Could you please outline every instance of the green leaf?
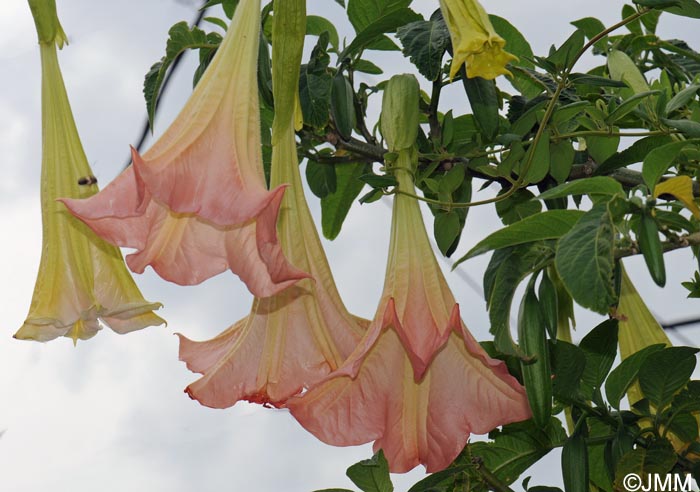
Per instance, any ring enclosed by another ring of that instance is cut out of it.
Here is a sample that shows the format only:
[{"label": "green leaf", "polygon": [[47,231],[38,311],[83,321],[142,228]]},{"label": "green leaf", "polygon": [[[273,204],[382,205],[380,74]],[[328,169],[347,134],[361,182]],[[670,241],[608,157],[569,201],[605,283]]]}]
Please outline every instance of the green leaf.
[{"label": "green leaf", "polygon": [[421,480],[412,486],[407,492],[435,492],[444,490],[451,490],[446,487],[450,487],[454,485],[456,479],[461,475],[473,469],[473,464],[468,465],[452,466],[444,470],[432,474]]},{"label": "green leaf", "polygon": [[698,140],[674,142],[664,145],[653,150],[644,158],[642,168],[642,176],[646,184],[652,192],[657,183],[671,166],[682,150],[688,146],[698,144]]},{"label": "green leaf", "polygon": [[557,239],[568,232],[585,213],[578,210],[550,210],[527,217],[493,233],[481,241],[454,264],[453,268],[462,262],[489,251],[536,241],[551,239]]},{"label": "green leaf", "polygon": [[390,477],[388,464],[381,450],[370,459],[361,461],[348,468],[346,474],[353,482],[358,487],[364,492],[393,492],[394,489]]},{"label": "green leaf", "polygon": [[613,282],[614,256],[614,229],[612,219],[606,203],[596,205],[581,218],[571,231],[560,239],[557,246],[556,267],[567,290],[579,305],[605,315],[616,300]]},{"label": "green leaf", "polygon": [[625,150],[616,153],[600,164],[594,171],[594,175],[601,175],[609,173],[615,170],[638,162],[642,162],[647,155],[653,150],[672,141],[671,136],[653,136],[644,138],[635,142]]},{"label": "green leaf", "polygon": [[379,67],[373,63],[367,60],[359,59],[353,65],[353,67],[356,72],[360,72],[369,74],[374,75],[379,75],[383,74],[383,70]]},{"label": "green leaf", "polygon": [[690,84],[682,90],[675,95],[667,104],[665,108],[665,113],[669,114],[685,106],[694,99],[697,93],[700,88],[700,84]]},{"label": "green leaf", "polygon": [[[534,64],[530,61],[533,57],[533,51],[528,41],[520,32],[520,31],[507,20],[501,17],[494,15],[488,15],[495,30],[506,42],[507,51],[519,58],[509,64],[527,69],[534,69]],[[508,77],[514,87],[522,93],[524,97],[532,98],[541,93],[543,89],[542,85],[533,81],[530,77],[515,69],[512,77]]]},{"label": "green leaf", "polygon": [[308,184],[311,190],[317,197],[322,198],[336,191],[336,177],[335,166],[331,164],[321,164],[310,159],[307,163],[305,172]]},{"label": "green leaf", "polygon": [[471,455],[482,459],[486,468],[507,485],[513,483],[519,476],[556,446],[560,445],[567,438],[560,421],[556,417],[552,417],[548,426],[542,429],[537,427],[531,420],[505,426],[500,430],[493,431],[489,436],[492,440],[491,442],[477,442],[470,445]]},{"label": "green leaf", "polygon": [[671,400],[677,391],[687,384],[696,366],[696,354],[700,349],[691,347],[669,347],[648,356],[639,370],[639,382],[642,393],[651,403],[659,409],[664,408]]},{"label": "green leaf", "polygon": [[313,15],[307,15],[306,32],[307,35],[311,35],[320,36],[323,32],[327,32],[329,36],[329,40],[331,45],[336,51],[339,50],[339,36],[334,24],[324,17]]},{"label": "green leaf", "polygon": [[[345,49],[339,56],[339,60],[351,56],[368,47],[378,39],[381,39],[385,33],[393,33],[400,27],[412,22],[418,21],[422,19],[420,15],[407,8],[401,8],[401,9],[390,11],[375,20],[360,31],[355,38]],[[372,48],[377,48],[373,44]]]},{"label": "green leaf", "polygon": [[322,223],[323,236],[332,241],[339,235],[345,219],[352,205],[365,185],[359,178],[368,172],[369,166],[364,163],[355,163],[351,164],[344,164],[336,166],[336,191],[321,199]]},{"label": "green leaf", "polygon": [[643,100],[660,93],[660,91],[655,90],[651,91],[648,91],[637,93],[623,101],[609,114],[605,120],[607,124],[611,125],[636,109]]},{"label": "green leaf", "polygon": [[491,324],[491,329],[496,347],[501,352],[507,354],[518,354],[510,332],[510,313],[512,301],[516,290],[521,281],[530,274],[541,269],[551,261],[554,252],[552,240],[525,244],[497,250],[494,252],[484,275],[484,288]]},{"label": "green leaf", "polygon": [[575,84],[587,85],[599,87],[626,87],[627,85],[623,82],[600,76],[587,74],[573,73],[568,78]]},{"label": "green leaf", "polygon": [[443,255],[447,255],[450,248],[459,235],[462,228],[460,223],[460,219],[458,214],[455,210],[444,213],[440,213],[435,216],[434,225],[434,234],[438,247]]},{"label": "green leaf", "polygon": [[673,418],[668,425],[669,430],[682,441],[686,443],[697,440],[699,434],[698,423],[695,416],[689,412],[674,413]]},{"label": "green leaf", "polygon": [[[600,33],[605,30],[605,25],[599,19],[592,17],[586,17],[570,23],[582,31],[583,31],[587,39],[591,40]],[[605,47],[607,36],[595,43],[594,47],[598,49],[602,49]]]},{"label": "green leaf", "polygon": [[536,199],[543,200],[547,200],[565,197],[571,195],[606,195],[610,196],[619,195],[624,195],[624,191],[621,184],[612,178],[601,176],[572,181],[565,183],[550,189],[539,195]]},{"label": "green leaf", "polygon": [[617,353],[618,333],[618,320],[614,319],[610,319],[603,322],[596,327],[581,340],[579,347],[584,353],[586,360],[585,369],[581,378],[581,388],[586,399],[591,399],[592,394],[596,389],[600,388],[614,362]]},{"label": "green leaf", "polygon": [[377,175],[373,173],[369,173],[363,175],[358,178],[365,183],[374,188],[385,188],[395,186],[399,183],[393,175]]},{"label": "green leaf", "polygon": [[519,221],[529,216],[539,213],[543,209],[539,201],[533,200],[534,196],[529,190],[521,189],[516,192],[507,199],[496,202],[496,212],[506,226]]},{"label": "green leaf", "polygon": [[577,29],[554,53],[550,54],[547,60],[555,65],[559,70],[563,70],[569,68],[573,61],[576,54],[583,48],[585,40],[585,34],[581,29]]},{"label": "green leaf", "polygon": [[[463,76],[463,84],[469,100],[477,125],[487,141],[492,141],[498,133],[500,122],[498,98],[495,81],[491,80],[487,80],[480,77],[469,78]],[[460,71],[464,76],[464,67]]]},{"label": "green leaf", "polygon": [[[616,153],[619,146],[620,140],[620,136],[587,136],[586,138],[587,149],[594,161],[600,163],[606,160]],[[613,131],[618,131],[618,128],[613,128]]]},{"label": "green leaf", "polygon": [[347,15],[356,32],[358,33],[365,29],[374,22],[389,13],[408,7],[412,0],[349,0],[347,8]]},{"label": "green leaf", "polygon": [[681,119],[673,119],[660,118],[661,122],[670,127],[678,130],[682,132],[686,137],[691,138],[700,138],[700,123],[691,120]]},{"label": "green leaf", "polygon": [[665,475],[670,471],[676,462],[677,458],[673,448],[668,440],[664,439],[659,439],[654,441],[646,448],[640,446],[622,456],[617,465],[615,472],[615,490],[625,490],[623,486],[624,477],[631,473],[635,474],[641,478],[642,483],[646,484],[649,479],[648,475],[652,474]]},{"label": "green leaf", "polygon": [[571,141],[567,140],[559,140],[561,141],[551,143],[550,145],[549,152],[551,161],[550,168],[551,166],[550,173],[557,183],[564,183],[567,179],[572,169],[575,156],[575,150]]},{"label": "green leaf", "polygon": [[411,62],[416,66],[421,74],[431,81],[437,80],[441,73],[443,56],[450,43],[450,34],[441,15],[437,15],[427,21],[419,21],[413,22],[399,28],[396,33],[403,46],[403,54],[410,58]]},{"label": "green leaf", "polygon": [[680,411],[695,413],[700,411],[700,381],[695,380],[689,382],[686,388],[685,388],[675,395],[672,401],[671,406],[672,412],[682,412]]},{"label": "green leaf", "polygon": [[620,402],[627,390],[634,382],[637,379],[640,368],[648,356],[664,348],[664,344],[656,344],[647,347],[633,354],[626,359],[610,373],[605,383],[605,391],[608,401],[612,407],[619,409]]},{"label": "green leaf", "polygon": [[668,7],[663,9],[672,14],[699,19],[700,19],[700,4],[695,0],[677,0],[679,5],[675,7]]},{"label": "green leaf", "polygon": [[[530,161],[529,169],[525,172],[524,183],[537,183],[543,180],[549,172],[550,166],[550,139],[549,132],[544,132],[541,137],[536,146],[530,146],[525,157],[521,162],[521,167]],[[530,160],[530,154],[533,154],[532,158]]]},{"label": "green leaf", "polygon": [[584,352],[578,347],[570,343],[563,340],[557,340],[556,343],[551,343],[551,355],[553,378],[553,391],[555,398],[564,402],[574,399],[578,393],[582,375],[585,369],[586,363],[586,358]]},{"label": "green leaf", "polygon": [[634,93],[640,93],[649,91],[649,85],[637,66],[631,58],[623,52],[618,50],[612,50],[608,56],[608,67],[612,79],[624,82],[632,89]]},{"label": "green leaf", "polygon": [[221,4],[225,14],[229,19],[232,19],[236,8],[240,0],[210,0],[199,9],[201,10],[217,5]]},{"label": "green leaf", "polygon": [[325,127],[329,120],[330,102],[333,78],[328,69],[330,58],[326,51],[329,37],[327,32],[323,32],[320,36],[318,41],[311,54],[310,61],[306,64],[302,65],[299,86],[299,99],[303,115],[304,123],[313,127],[320,128]]},{"label": "green leaf", "polygon": [[[165,76],[172,63],[183,53],[190,49],[211,48],[214,39],[209,37],[204,31],[194,25],[191,29],[185,20],[172,26],[168,33],[169,37],[166,46],[166,51],[165,56],[151,67],[145,78],[143,91],[146,101],[149,123],[152,129],[158,101]],[[219,41],[221,37],[217,34]]]}]

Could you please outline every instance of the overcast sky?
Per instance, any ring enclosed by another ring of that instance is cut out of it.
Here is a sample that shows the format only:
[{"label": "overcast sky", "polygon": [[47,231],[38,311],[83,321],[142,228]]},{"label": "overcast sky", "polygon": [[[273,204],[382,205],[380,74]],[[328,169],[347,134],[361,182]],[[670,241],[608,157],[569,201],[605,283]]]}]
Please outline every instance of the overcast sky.
[{"label": "overcast sky", "polygon": [[[25,0],[0,1],[0,149],[0,209],[4,240],[0,245],[0,318],[3,328],[0,340],[0,432],[0,491],[130,491],[176,492],[230,490],[309,492],[318,488],[353,487],[343,474],[348,465],[371,456],[370,446],[337,449],[322,444],[298,426],[288,414],[241,403],[226,411],[204,408],[183,394],[184,386],[196,379],[177,359],[177,331],[193,339],[209,339],[249,312],[252,297],[234,275],[225,273],[196,287],[180,287],[164,282],[149,270],[135,278],[147,299],[165,304],[160,313],[170,324],[119,337],[107,329],[75,348],[68,338],[45,344],[12,340],[11,335],[21,326],[29,307],[40,255],[41,231],[39,203],[40,141],[40,63],[33,22]],[[57,0],[60,17],[71,44],[58,55],[85,150],[102,187],[118,174],[143,122],[145,108],[141,91],[144,73],[162,56],[168,28],[177,21],[193,18],[195,1],[158,0],[112,2],[93,0]],[[338,240],[325,244],[338,287],[349,309],[357,315],[372,317],[381,292],[391,210],[383,202],[353,208]],[[618,20],[622,2],[606,0],[548,2],[544,0],[494,0],[485,4],[490,11],[511,19],[539,53],[570,35],[569,21],[593,14],[609,24]],[[669,254],[668,288],[655,288],[639,259],[630,260],[627,267],[647,302],[664,322],[699,314],[700,300],[687,300],[679,282],[689,279],[694,268],[689,250]],[[446,273],[466,322],[478,340],[489,338],[484,300],[456,273]],[[192,63],[184,67],[166,95],[156,130],[162,131],[181,106],[191,88]],[[490,207],[472,211],[458,257],[499,223]],[[664,36],[683,38],[699,49],[697,21],[665,15],[660,30]],[[313,0],[308,9],[332,18],[343,35],[351,32],[340,8],[333,0]],[[391,72],[411,71],[399,53],[372,58]],[[487,256],[467,262],[461,270],[480,284]],[[533,469],[535,485],[561,480],[543,465]],[[396,478],[397,490],[405,490],[423,474],[421,469]],[[469,110],[460,92],[445,99],[459,115]],[[437,7],[437,1],[415,0],[415,8],[427,16]],[[581,311],[578,320],[584,334],[599,318]],[[682,333],[697,341],[699,330],[691,328]],[[319,220],[318,200],[311,198],[312,211]]]}]

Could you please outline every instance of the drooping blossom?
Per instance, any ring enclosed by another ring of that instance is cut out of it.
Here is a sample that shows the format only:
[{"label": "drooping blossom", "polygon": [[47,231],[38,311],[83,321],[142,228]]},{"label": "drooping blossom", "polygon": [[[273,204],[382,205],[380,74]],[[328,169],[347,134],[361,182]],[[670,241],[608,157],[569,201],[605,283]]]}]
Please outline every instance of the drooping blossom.
[{"label": "drooping blossom", "polygon": [[55,1],[42,2],[30,1],[39,36],[42,72],[42,147],[41,204],[43,231],[42,254],[36,283],[28,316],[14,338],[46,341],[66,335],[74,340],[91,338],[100,328],[100,320],[116,332],[125,333],[149,326],[161,324],[165,321],[152,312],[160,307],[160,303],[150,303],[143,298],[125,266],[119,249],[101,240],[82,223],[70,215],[62,204],[57,201],[58,197],[89,197],[98,191],[84,152],[73,117],[59,66],[56,45],[61,46],[67,42],[57,17]]},{"label": "drooping blossom", "polygon": [[[615,314],[619,320],[619,331],[618,340],[621,358],[625,359],[637,352],[652,345],[663,344],[670,348],[672,344],[665,331],[650,311],[637,291],[623,267],[619,303]],[[666,435],[677,453],[683,453],[687,450],[689,443],[680,438],[671,431]],[[627,397],[631,405],[645,398],[637,381],[627,389]],[[692,461],[700,461],[700,457],[696,453],[690,452],[685,456]],[[639,424],[642,427],[653,424],[649,419],[642,419]],[[695,417],[700,427],[700,414],[696,414]],[[697,438],[695,442],[700,442]]]},{"label": "drooping blossom", "polygon": [[[483,434],[501,425],[529,418],[531,414],[524,389],[508,372],[504,364],[489,357],[472,336],[460,318],[460,311],[433,254],[417,200],[397,193],[394,198],[390,248],[383,293],[375,316],[361,342],[342,367],[301,396],[290,399],[287,404],[293,415],[307,430],[326,443],[341,446],[355,445],[374,441],[374,451],[382,449],[392,472],[405,472],[423,463],[431,473],[448,467],[464,447],[471,433]],[[414,150],[392,148],[392,142],[388,141],[390,151],[398,152],[398,160],[391,165],[400,191],[414,193],[413,174],[416,162]],[[418,111],[418,85],[414,78],[406,85],[406,75],[392,78],[385,90],[381,129],[386,138],[391,132],[385,129],[387,98],[405,91],[413,105],[413,113]],[[409,110],[405,109],[406,121],[414,121]]]},{"label": "drooping blossom", "polygon": [[496,33],[487,13],[477,0],[440,0],[441,10],[451,36],[453,48],[453,56],[450,73],[450,78],[454,78],[462,65],[466,63],[466,70],[468,78],[479,77],[487,79],[494,79],[500,75],[512,75],[505,67],[508,63],[518,59],[504,50],[505,40]]},{"label": "drooping blossom", "polygon": [[[305,0],[286,0],[275,4],[276,18],[284,19],[290,25],[300,25],[303,30],[296,35],[286,30],[284,35],[273,34],[273,67],[276,109],[275,132],[272,157],[271,183],[291,183],[282,202],[278,231],[281,245],[285,255],[294,265],[310,273],[312,278],[301,280],[295,285],[273,296],[255,299],[250,314],[210,341],[194,342],[180,335],[180,359],[186,362],[188,368],[203,375],[200,379],[189,385],[186,390],[192,398],[209,407],[226,408],[242,400],[279,406],[293,395],[298,394],[340,366],[357,344],[366,323],[349,314],[341,301],[304,196],[297,156],[293,123],[294,110],[286,105],[294,105],[298,81],[293,75],[280,79],[288,66],[294,66],[297,78],[302,48],[295,50],[289,45],[303,42],[305,23],[292,21],[299,16],[305,20]],[[287,53],[296,53],[288,57],[275,56],[279,43],[286,43]],[[285,121],[279,121],[280,115],[285,115]]]},{"label": "drooping blossom", "polygon": [[143,156],[133,151],[133,164],[100,193],[89,200],[64,200],[70,210],[102,237],[119,246],[135,248],[137,252],[127,256],[127,263],[133,271],[140,273],[149,265],[166,280],[185,285],[197,284],[229,268],[244,281],[253,294],[263,297],[275,294],[308,275],[291,265],[283,255],[276,235],[276,223],[284,189],[283,183],[270,191],[266,190],[262,163],[257,79],[257,66],[260,20],[260,0],[241,0],[231,24],[214,58],[181,112],[167,130]]}]

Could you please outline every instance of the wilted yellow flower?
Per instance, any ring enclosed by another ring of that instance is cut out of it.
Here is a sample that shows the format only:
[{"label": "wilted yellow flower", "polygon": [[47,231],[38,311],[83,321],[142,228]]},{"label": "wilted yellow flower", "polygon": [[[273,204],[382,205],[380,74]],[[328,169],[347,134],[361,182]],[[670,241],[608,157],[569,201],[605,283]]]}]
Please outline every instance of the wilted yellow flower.
[{"label": "wilted yellow flower", "polygon": [[496,33],[485,10],[477,0],[440,0],[440,4],[443,15],[451,36],[453,48],[453,58],[449,77],[453,79],[464,62],[468,78],[479,77],[486,79],[494,79],[500,75],[512,75],[505,67],[508,63],[518,59],[504,50],[505,40]]},{"label": "wilted yellow flower", "polygon": [[70,215],[63,204],[56,200],[60,197],[86,197],[97,193],[97,187],[82,147],[69,103],[58,62],[56,44],[63,45],[65,38],[55,13],[55,2],[29,2],[35,17],[39,35],[42,69],[42,131],[43,135],[41,189],[41,199],[43,230],[42,256],[30,310],[26,320],[14,338],[46,341],[65,335],[75,340],[91,338],[99,329],[98,319],[118,333],[125,333],[148,326],[161,324],[165,321],[151,312],[161,304],[146,302],[125,267],[119,249],[99,239],[84,224]]}]

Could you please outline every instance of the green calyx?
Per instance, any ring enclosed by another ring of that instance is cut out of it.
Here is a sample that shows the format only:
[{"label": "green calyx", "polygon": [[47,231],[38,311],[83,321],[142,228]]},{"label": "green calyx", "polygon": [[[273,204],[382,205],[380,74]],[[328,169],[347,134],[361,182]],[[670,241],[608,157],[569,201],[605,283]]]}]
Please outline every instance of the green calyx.
[{"label": "green calyx", "polygon": [[60,48],[69,43],[67,37],[60,23],[58,18],[55,0],[28,0],[29,5],[34,19],[40,44],[50,44],[54,43]]}]

